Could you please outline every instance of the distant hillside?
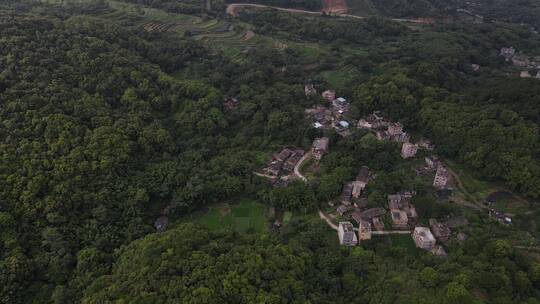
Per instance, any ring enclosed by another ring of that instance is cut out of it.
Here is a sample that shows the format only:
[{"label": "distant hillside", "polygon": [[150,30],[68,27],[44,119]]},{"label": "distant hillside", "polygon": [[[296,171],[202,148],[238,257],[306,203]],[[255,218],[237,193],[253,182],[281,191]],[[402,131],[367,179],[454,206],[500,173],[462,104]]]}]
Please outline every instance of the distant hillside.
[{"label": "distant hillside", "polygon": [[465,9],[475,14],[481,15],[488,21],[496,20],[506,22],[528,24],[540,29],[540,1],[532,0],[522,0],[518,1],[508,0],[478,0],[474,1],[462,0],[347,0],[350,13],[358,15],[373,15],[378,14],[386,16],[402,18],[407,17],[431,17],[455,15],[458,9]]}]

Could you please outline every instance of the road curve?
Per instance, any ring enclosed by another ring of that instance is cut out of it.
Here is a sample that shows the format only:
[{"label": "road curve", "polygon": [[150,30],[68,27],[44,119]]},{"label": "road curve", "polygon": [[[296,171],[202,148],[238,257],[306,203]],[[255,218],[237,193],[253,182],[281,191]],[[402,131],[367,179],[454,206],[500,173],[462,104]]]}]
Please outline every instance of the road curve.
[{"label": "road curve", "polygon": [[307,182],[307,178],[301,174],[300,170],[299,170],[303,162],[311,156],[311,152],[307,152],[294,167],[294,174],[303,181],[306,182]]},{"label": "road curve", "polygon": [[338,231],[338,226],[331,221],[320,209],[319,212],[319,217],[327,222],[328,226],[334,230]]}]

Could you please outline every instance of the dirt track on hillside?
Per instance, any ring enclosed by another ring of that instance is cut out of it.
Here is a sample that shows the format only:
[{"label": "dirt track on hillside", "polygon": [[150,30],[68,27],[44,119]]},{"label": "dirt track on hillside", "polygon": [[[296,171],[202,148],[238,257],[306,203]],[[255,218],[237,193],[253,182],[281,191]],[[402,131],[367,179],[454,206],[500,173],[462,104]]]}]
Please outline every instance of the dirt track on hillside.
[{"label": "dirt track on hillside", "polygon": [[[237,17],[239,13],[242,9],[251,7],[254,8],[267,8],[294,13],[298,13],[316,15],[321,15],[326,12],[324,7],[323,11],[310,11],[298,9],[294,9],[271,6],[257,4],[247,3],[234,3],[230,4],[226,7],[226,13],[231,16]],[[359,19],[366,19],[366,17],[354,15],[346,14],[345,13],[348,9],[345,3],[345,11],[338,11],[340,10],[338,2],[345,0],[324,0],[326,1],[335,2],[336,4],[328,8],[337,10],[332,12],[331,13],[340,17]],[[398,22],[412,23],[425,24],[430,24],[434,22],[425,18],[414,19],[392,18],[391,20]]]}]

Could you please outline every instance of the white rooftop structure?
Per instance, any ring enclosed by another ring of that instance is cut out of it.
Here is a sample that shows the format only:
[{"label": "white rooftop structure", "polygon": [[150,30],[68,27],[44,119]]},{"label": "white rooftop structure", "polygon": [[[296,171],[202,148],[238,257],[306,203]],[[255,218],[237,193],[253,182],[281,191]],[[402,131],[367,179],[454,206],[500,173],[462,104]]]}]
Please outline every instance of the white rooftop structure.
[{"label": "white rooftop structure", "polygon": [[344,103],[348,100],[344,99],[346,98],[341,97],[337,98],[337,101],[341,103]]},{"label": "white rooftop structure", "polygon": [[344,128],[348,128],[349,127],[349,123],[346,121],[339,121],[339,125]]},{"label": "white rooftop structure", "polygon": [[323,127],[323,125],[321,123],[317,122],[316,121],[313,125],[314,127],[318,129]]}]

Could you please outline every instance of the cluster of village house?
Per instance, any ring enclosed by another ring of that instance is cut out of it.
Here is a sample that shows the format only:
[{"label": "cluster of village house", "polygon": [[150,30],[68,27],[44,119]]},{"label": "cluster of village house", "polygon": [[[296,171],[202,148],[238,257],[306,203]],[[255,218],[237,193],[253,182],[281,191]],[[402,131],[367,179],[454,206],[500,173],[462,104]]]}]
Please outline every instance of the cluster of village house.
[{"label": "cluster of village house", "polygon": [[[368,200],[362,194],[368,183],[376,177],[367,166],[362,166],[359,171],[355,180],[344,184],[336,212],[343,217],[349,217],[358,224],[358,229],[349,221],[339,222],[338,235],[341,244],[350,246],[358,244],[362,240],[371,239],[372,235],[385,231],[384,216],[388,214],[387,209],[383,208],[368,208]],[[411,200],[416,193],[412,191],[403,191],[388,195],[388,210],[392,224],[391,231],[412,231],[412,237],[418,247],[428,250],[437,255],[446,255],[443,247],[437,244],[437,240],[443,244],[447,244],[451,234],[450,228],[446,224],[430,219],[430,228],[418,226],[418,215]],[[375,133],[378,139],[391,141],[402,144],[401,153],[403,158],[411,158],[415,156],[419,148],[430,150],[435,148],[429,140],[422,140],[415,144],[410,143],[410,135],[406,133],[401,123],[386,121],[379,112],[375,112],[358,121],[357,128],[370,130]],[[349,105],[346,99],[341,97],[336,98],[335,91],[327,90],[322,93],[323,98],[331,104],[329,108],[320,106],[306,111],[315,119],[314,128],[335,128],[341,135],[346,136],[349,131],[349,124],[344,118],[349,109]],[[262,170],[265,176],[269,178],[275,186],[286,186],[292,178],[292,174],[305,154],[304,150],[286,148],[273,156]],[[433,186],[437,189],[448,189],[449,175],[448,170],[436,156],[427,156],[423,167],[415,169],[419,175],[435,171]],[[316,160],[320,160],[329,151],[329,138],[321,137],[314,140],[311,149],[311,156]],[[312,85],[306,85],[305,89],[306,97],[318,93]]]},{"label": "cluster of village house", "polygon": [[287,186],[292,179],[291,175],[294,171],[295,166],[297,165],[304,155],[304,150],[300,149],[294,149],[284,148],[280,153],[274,154],[263,169],[263,173],[268,177],[274,186],[279,187]]},{"label": "cluster of village house", "polygon": [[[338,233],[340,243],[344,245],[356,245],[362,240],[370,239],[373,233],[382,232],[385,228],[383,217],[388,211],[383,208],[367,208],[368,202],[366,197],[362,197],[362,192],[370,181],[375,177],[365,165],[359,171],[355,180],[344,184],[340,198],[340,204],[335,211],[341,216],[350,216],[358,225],[358,229],[349,221],[339,222]],[[450,236],[450,228],[434,220],[430,220],[431,228],[417,226],[418,222],[418,215],[415,208],[411,203],[411,199],[416,193],[412,191],[404,191],[388,195],[388,208],[393,230],[413,230],[413,238],[417,246],[430,251],[438,255],[446,255],[442,246],[436,244],[436,238],[445,245],[448,241]],[[410,143],[410,135],[405,132],[401,123],[388,121],[383,118],[379,112],[375,112],[359,120],[357,124],[357,128],[370,130],[375,133],[378,139],[391,141],[401,144],[401,156],[406,159],[414,157],[420,147],[429,151],[434,150],[434,146],[429,140],[420,140],[417,144]],[[334,128],[341,136],[347,136],[350,132],[349,128],[350,124],[346,119],[346,115],[349,109],[349,104],[345,98],[341,97],[336,98],[335,91],[327,90],[322,93],[323,99],[330,103],[329,107],[319,106],[305,111],[313,118],[315,128]],[[419,175],[435,171],[433,186],[437,189],[449,189],[449,172],[442,162],[435,156],[427,156],[425,160],[425,166],[416,170]],[[328,138],[314,140],[312,151],[316,159],[320,159],[328,149]],[[318,93],[312,85],[305,85],[305,93],[308,97]]]},{"label": "cluster of village house", "polygon": [[[343,221],[339,223],[338,232],[340,244],[352,246],[357,245],[360,241],[371,239],[372,234],[377,234],[385,230],[385,226],[383,218],[387,213],[386,209],[381,207],[371,208],[367,208],[368,203],[366,198],[360,196],[370,180],[376,177],[365,167],[361,167],[355,181],[347,183],[343,188],[342,194],[340,198],[340,206],[337,207],[337,212],[341,217],[348,216],[358,224],[358,237],[356,236],[355,227],[350,221]],[[442,246],[436,244],[436,238],[443,244],[447,244],[450,238],[451,232],[447,226],[432,219],[430,221],[431,231],[430,228],[418,226],[418,215],[414,206],[411,202],[412,197],[416,194],[414,191],[403,191],[387,195],[389,213],[392,223],[391,231],[405,231],[413,229],[413,239],[418,247],[429,251],[437,255],[442,256],[447,255]]]},{"label": "cluster of village house", "polygon": [[515,48],[511,47],[503,47],[500,51],[500,55],[504,57],[506,61],[519,68],[525,69],[520,72],[520,78],[532,78],[535,70],[536,74],[535,78],[540,79],[540,56],[535,57],[531,57],[517,52]]},{"label": "cluster of village house", "polygon": [[[336,98],[336,93],[332,90],[327,90],[322,93],[322,98],[329,103],[329,107],[320,105],[306,110],[306,114],[314,118],[313,126],[318,129],[334,129],[342,136],[347,136],[351,134],[350,129],[349,131],[350,124],[347,120],[347,115],[349,111],[349,103],[345,98],[341,97]],[[317,95],[317,91],[312,84],[305,85],[305,93],[307,97]]]}]

